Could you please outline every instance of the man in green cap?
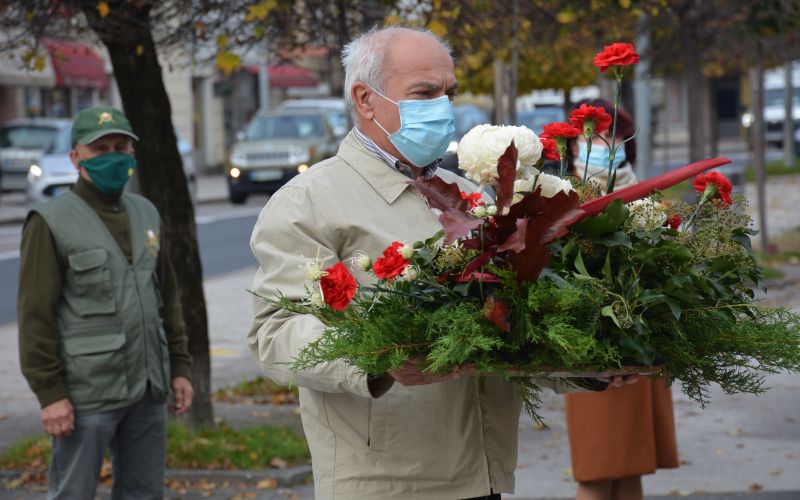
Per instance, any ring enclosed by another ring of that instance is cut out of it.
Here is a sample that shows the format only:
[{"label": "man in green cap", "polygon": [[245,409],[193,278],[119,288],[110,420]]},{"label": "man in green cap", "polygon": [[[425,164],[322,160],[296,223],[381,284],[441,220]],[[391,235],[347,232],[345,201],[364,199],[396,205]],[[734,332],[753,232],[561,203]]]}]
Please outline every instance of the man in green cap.
[{"label": "man in green cap", "polygon": [[175,415],[187,412],[192,403],[191,364],[178,295],[178,285],[161,237],[161,219],[155,207],[143,197],[122,192],[135,169],[133,141],[138,140],[122,111],[108,107],[96,107],[82,111],[73,122],[71,160],[80,175],[72,191],[31,211],[24,226],[21,247],[18,315],[21,370],[42,406],[42,424],[52,439],[53,453],[48,478],[50,499],[93,499],[105,451],[110,450],[113,466],[113,498],[162,498],[163,492],[166,438],[166,412],[169,393],[174,396],[170,408]]}]

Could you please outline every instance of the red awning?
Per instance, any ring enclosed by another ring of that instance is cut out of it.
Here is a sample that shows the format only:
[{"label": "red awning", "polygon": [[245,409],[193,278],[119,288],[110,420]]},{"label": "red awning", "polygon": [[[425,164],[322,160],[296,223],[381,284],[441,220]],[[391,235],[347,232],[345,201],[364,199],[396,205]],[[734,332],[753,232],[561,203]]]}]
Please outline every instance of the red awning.
[{"label": "red awning", "polygon": [[107,87],[110,81],[105,71],[103,61],[99,55],[89,45],[79,42],[44,38],[43,42],[49,53],[55,73],[57,87],[83,87],[103,89]]},{"label": "red awning", "polygon": [[[315,87],[320,83],[313,71],[292,65],[284,64],[285,65],[269,66],[268,71],[270,86],[276,88],[301,87]],[[248,73],[258,74],[259,67],[256,65],[245,65],[244,68]]]}]

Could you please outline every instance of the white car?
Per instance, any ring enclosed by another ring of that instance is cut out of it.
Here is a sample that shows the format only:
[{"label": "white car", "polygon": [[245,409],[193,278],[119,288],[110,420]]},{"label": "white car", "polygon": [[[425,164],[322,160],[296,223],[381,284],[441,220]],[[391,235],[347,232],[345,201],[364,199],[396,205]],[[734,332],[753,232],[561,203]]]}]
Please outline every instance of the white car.
[{"label": "white car", "polygon": [[306,111],[324,111],[328,116],[328,121],[336,138],[340,139],[344,137],[351,127],[351,123],[349,111],[343,98],[318,98],[316,99],[292,99],[284,101],[277,107],[277,111],[283,112]]},{"label": "white car", "polygon": [[0,181],[3,191],[25,191],[27,187],[27,175],[30,165],[38,160],[44,151],[52,141],[55,134],[63,127],[69,128],[71,124],[70,120],[47,118],[26,118],[8,121],[0,125],[0,162],[1,176]]},{"label": "white car", "polygon": [[[38,160],[29,166],[27,178],[27,191],[28,205],[33,206],[45,202],[71,189],[78,178],[78,174],[69,157],[69,152],[72,148],[71,141],[71,121],[65,120],[65,122],[58,130],[52,141]],[[178,145],[181,156],[190,194],[194,201],[196,197],[196,173],[194,165],[193,151],[187,142],[178,137]]]}]

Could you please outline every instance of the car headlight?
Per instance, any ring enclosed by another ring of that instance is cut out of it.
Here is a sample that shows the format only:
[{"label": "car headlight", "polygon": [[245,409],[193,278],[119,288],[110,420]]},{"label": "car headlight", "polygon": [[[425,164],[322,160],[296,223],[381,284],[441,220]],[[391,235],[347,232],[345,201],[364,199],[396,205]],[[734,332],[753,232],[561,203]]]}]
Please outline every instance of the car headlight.
[{"label": "car headlight", "polygon": [[304,163],[302,164],[301,164],[297,167],[297,171],[298,173],[302,173],[309,169],[309,165]]},{"label": "car headlight", "polygon": [[29,173],[35,178],[36,178],[40,177],[43,173],[41,167],[36,164],[32,164],[29,168]]},{"label": "car headlight", "polygon": [[448,146],[447,151],[449,153],[456,153],[457,151],[458,145],[458,141],[451,141]]},{"label": "car headlight", "polygon": [[755,118],[754,117],[753,113],[749,112],[745,112],[744,114],[743,112],[741,119],[741,123],[744,128],[749,128],[753,123]]},{"label": "car headlight", "polygon": [[241,176],[241,172],[239,168],[234,167],[230,169],[229,173],[230,177],[234,179],[237,179]]}]

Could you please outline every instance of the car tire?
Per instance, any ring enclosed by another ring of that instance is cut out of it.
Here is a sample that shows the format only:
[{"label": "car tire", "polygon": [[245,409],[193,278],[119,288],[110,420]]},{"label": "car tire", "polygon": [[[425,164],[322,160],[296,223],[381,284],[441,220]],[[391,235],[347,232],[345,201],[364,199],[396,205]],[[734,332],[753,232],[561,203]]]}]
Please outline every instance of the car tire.
[{"label": "car tire", "polygon": [[247,199],[247,194],[235,191],[230,191],[229,196],[230,202],[235,205],[240,205],[245,203]]}]

